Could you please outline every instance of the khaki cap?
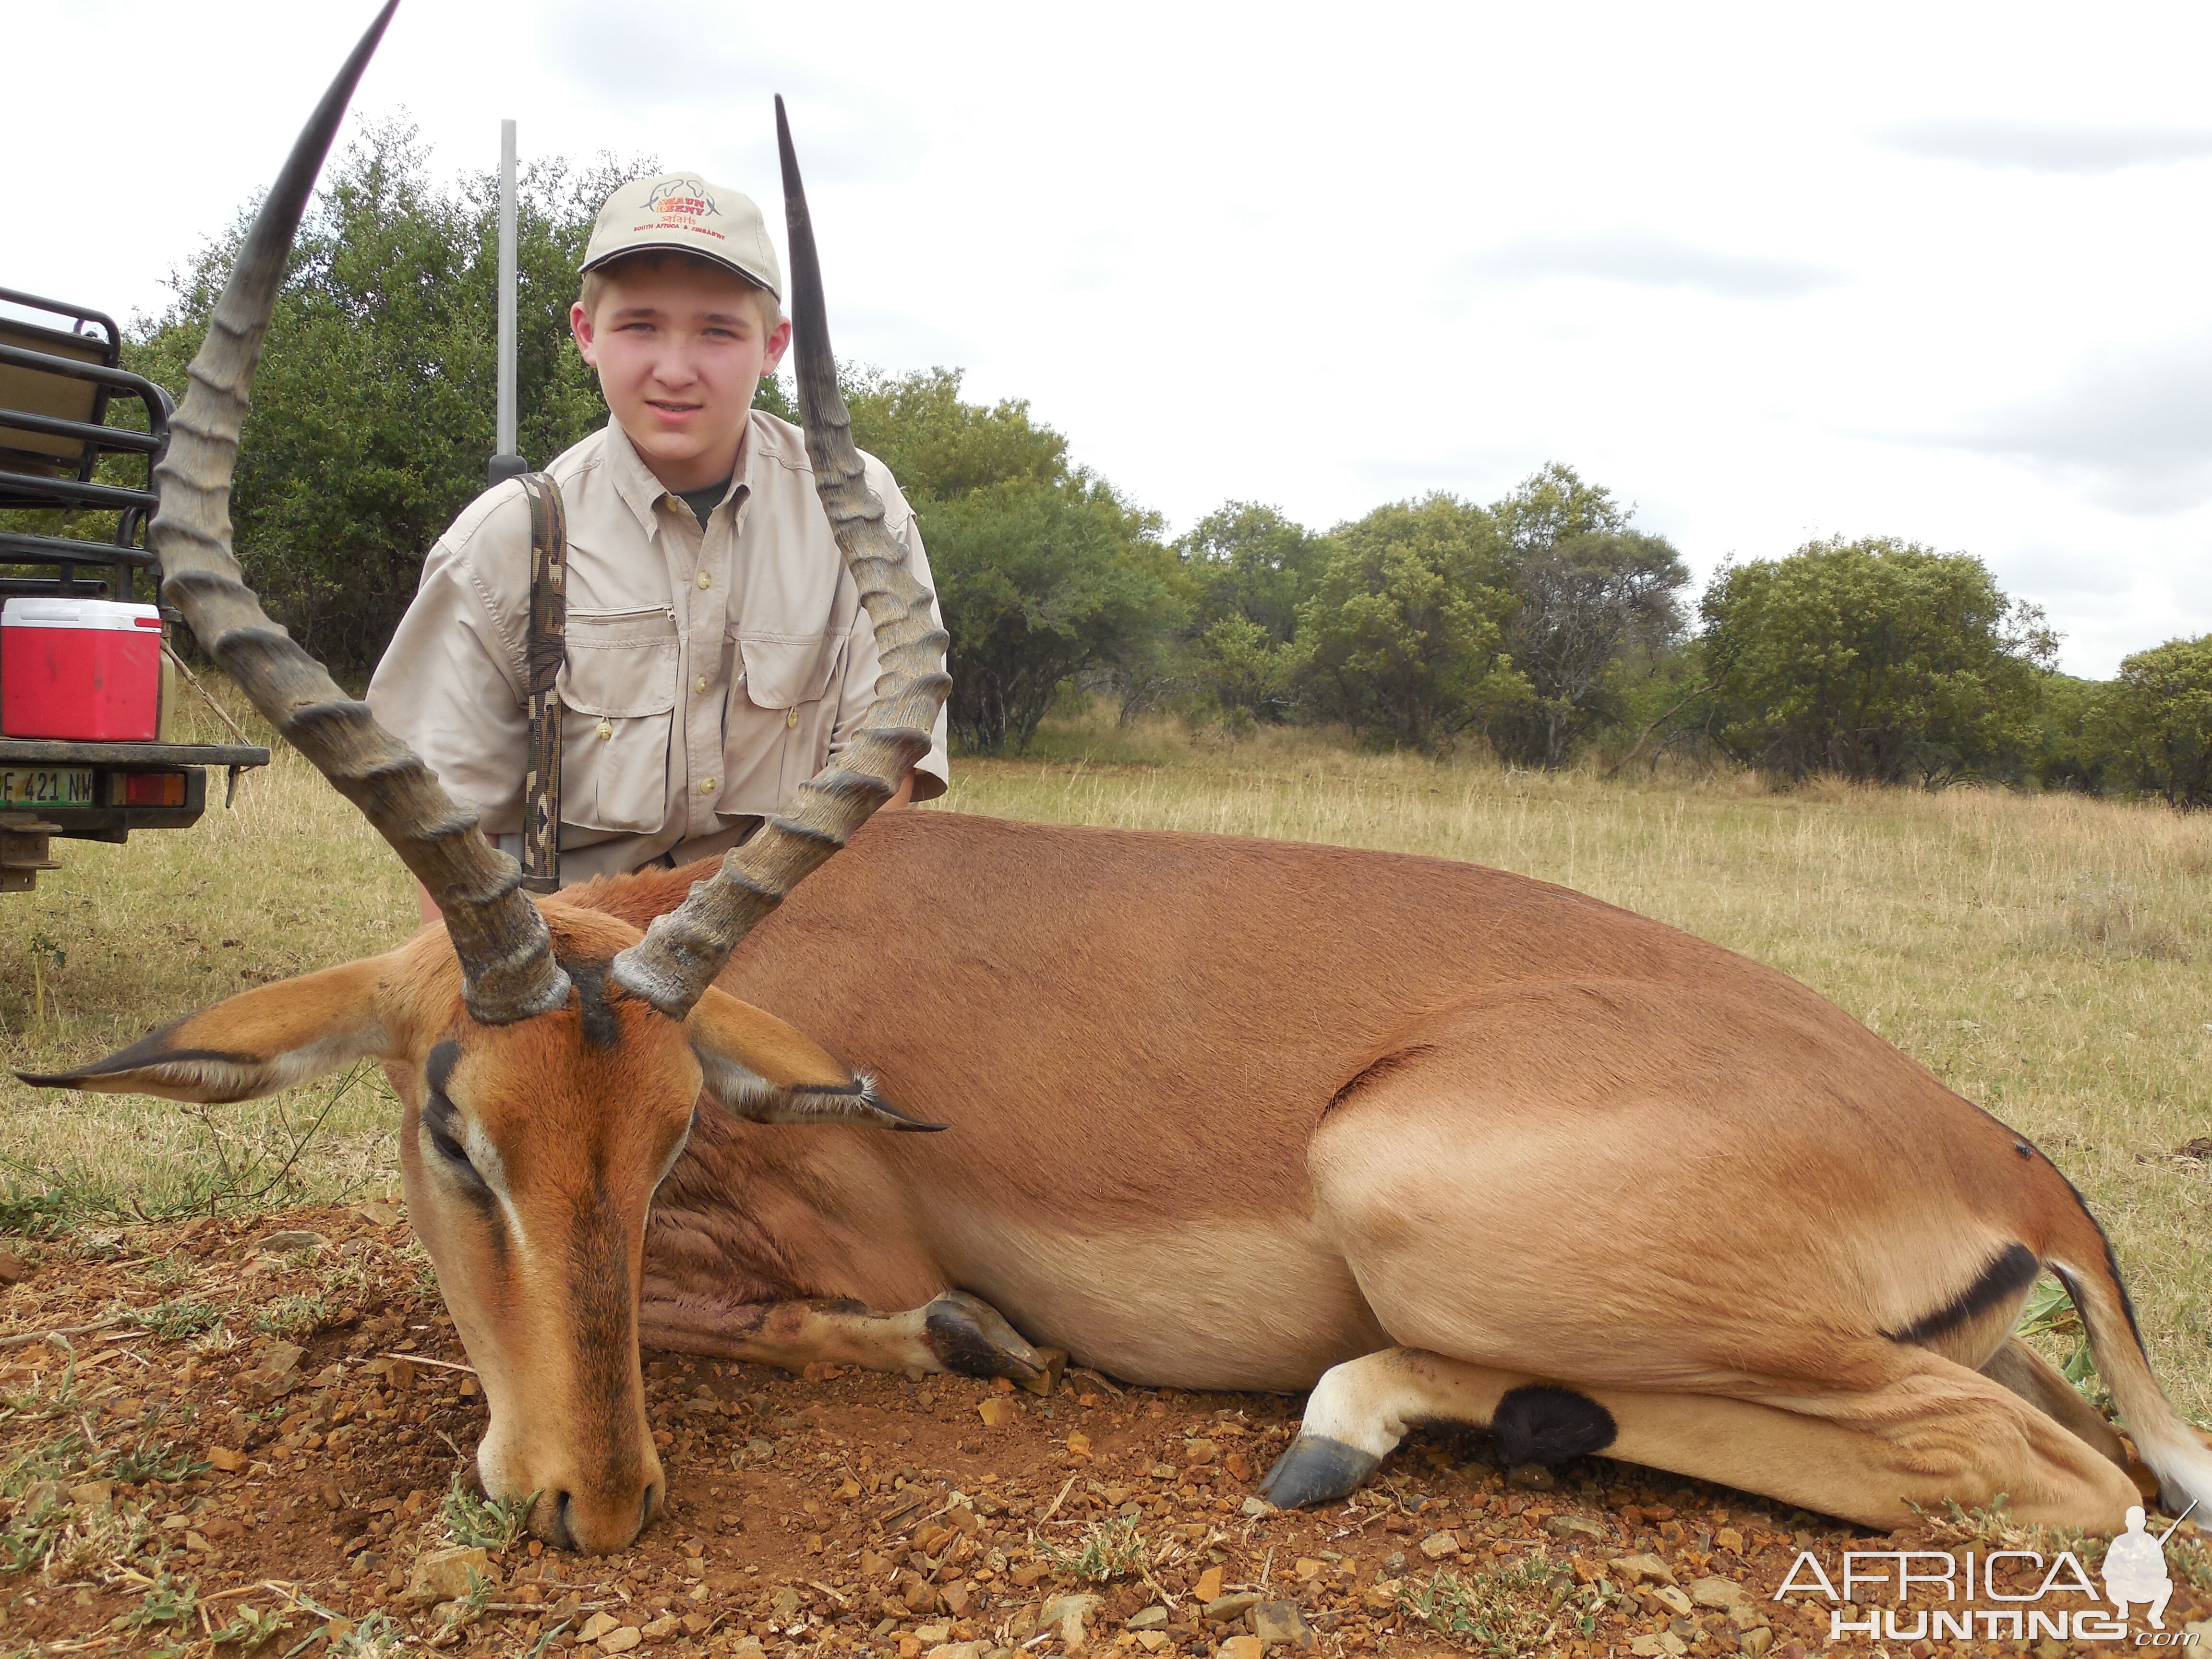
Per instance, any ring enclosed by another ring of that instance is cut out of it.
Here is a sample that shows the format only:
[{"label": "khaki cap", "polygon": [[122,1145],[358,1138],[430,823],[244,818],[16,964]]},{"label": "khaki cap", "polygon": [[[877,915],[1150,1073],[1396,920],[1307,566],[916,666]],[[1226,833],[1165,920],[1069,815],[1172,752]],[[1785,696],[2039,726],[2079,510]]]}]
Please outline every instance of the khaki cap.
[{"label": "khaki cap", "polygon": [[585,271],[617,257],[643,249],[672,249],[714,261],[781,299],[781,267],[758,206],[743,193],[707,182],[695,173],[673,173],[634,180],[621,186],[609,198],[599,213],[580,270]]}]

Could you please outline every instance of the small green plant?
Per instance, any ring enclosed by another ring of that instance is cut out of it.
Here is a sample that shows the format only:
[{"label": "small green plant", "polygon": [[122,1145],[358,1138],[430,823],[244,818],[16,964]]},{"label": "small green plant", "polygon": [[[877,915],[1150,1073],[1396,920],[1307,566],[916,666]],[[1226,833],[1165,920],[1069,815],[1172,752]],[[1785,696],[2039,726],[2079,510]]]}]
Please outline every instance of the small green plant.
[{"label": "small green plant", "polygon": [[287,1627],[291,1614],[283,1608],[258,1609],[240,1605],[230,1625],[214,1631],[206,1639],[216,1647],[228,1643],[237,1644],[241,1652],[248,1651],[281,1634]]},{"label": "small green plant", "polygon": [[49,1373],[35,1378],[28,1389],[0,1396],[0,1421],[14,1417],[48,1419],[76,1414],[88,1409],[110,1390],[94,1383],[89,1389],[80,1389],[75,1352],[70,1352],[58,1376]]},{"label": "small green plant", "polygon": [[168,1483],[184,1480],[207,1471],[210,1466],[163,1442],[143,1436],[136,1446],[113,1455],[107,1463],[106,1473],[118,1481],[134,1485],[149,1481]]},{"label": "small green plant", "polygon": [[199,1607],[198,1588],[196,1579],[178,1579],[165,1568],[155,1576],[154,1585],[144,1593],[139,1607],[119,1616],[118,1624],[125,1629],[146,1629],[164,1625],[185,1625]]},{"label": "small green plant", "polygon": [[331,1650],[333,1659],[398,1659],[407,1639],[405,1631],[382,1611],[373,1611],[334,1643]]},{"label": "small green plant", "polygon": [[222,1324],[226,1310],[209,1304],[186,1300],[171,1299],[142,1308],[113,1310],[123,1323],[145,1329],[161,1340],[179,1340],[198,1334]]},{"label": "small green plant", "polygon": [[455,1546],[481,1547],[495,1553],[510,1549],[526,1534],[529,1516],[540,1494],[535,1491],[526,1497],[496,1498],[482,1497],[468,1487],[464,1476],[457,1474],[444,1500],[442,1519],[446,1531]]},{"label": "small green plant", "polygon": [[331,1322],[329,1308],[321,1297],[296,1292],[281,1298],[256,1317],[257,1328],[293,1340],[303,1340]]},{"label": "small green plant", "polygon": [[0,1531],[0,1575],[22,1572],[41,1563],[62,1533],[68,1518],[68,1505],[52,1492],[43,1492],[27,1500]]},{"label": "small green plant", "polygon": [[1134,1516],[1116,1516],[1093,1523],[1072,1551],[1031,1535],[1031,1544],[1055,1571],[1068,1572],[1093,1582],[1104,1582],[1121,1577],[1145,1572],[1150,1565],[1152,1552]]},{"label": "small green plant", "polygon": [[227,1353],[237,1347],[238,1340],[227,1323],[218,1322],[204,1333],[190,1340],[187,1345],[190,1352],[200,1355]]},{"label": "small green plant", "polygon": [[145,1549],[150,1530],[142,1512],[125,1507],[103,1505],[68,1518],[53,1539],[41,1561],[41,1575],[50,1584],[94,1583],[110,1585],[123,1578],[129,1561]]},{"label": "small green plant", "polygon": [[418,1290],[426,1297],[438,1293],[438,1281],[436,1270],[427,1251],[417,1238],[410,1238],[404,1247],[396,1253],[398,1261],[413,1267]]},{"label": "small green plant", "polygon": [[1439,1570],[1425,1585],[1407,1582],[1398,1589],[1399,1605],[1407,1616],[1443,1638],[1486,1655],[1506,1656],[1547,1650],[1569,1633],[1560,1628],[1564,1620],[1579,1628],[1586,1620],[1568,1605],[1571,1582],[1540,1561],[1534,1561],[1463,1577],[1449,1570]]}]

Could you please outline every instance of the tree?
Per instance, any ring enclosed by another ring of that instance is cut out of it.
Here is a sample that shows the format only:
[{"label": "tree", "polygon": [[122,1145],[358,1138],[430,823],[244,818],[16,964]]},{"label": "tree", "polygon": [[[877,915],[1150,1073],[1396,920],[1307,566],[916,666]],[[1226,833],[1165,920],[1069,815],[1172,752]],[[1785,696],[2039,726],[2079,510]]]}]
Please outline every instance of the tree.
[{"label": "tree", "polygon": [[1281,720],[1291,706],[1297,607],[1317,582],[1327,556],[1325,543],[1272,507],[1232,501],[1203,519],[1174,544],[1191,592],[1191,619],[1184,641],[1192,678],[1231,715]]},{"label": "tree", "polygon": [[1864,781],[1938,782],[1970,775],[2002,775],[2017,769],[2032,744],[2040,678],[2055,657],[2057,641],[2038,608],[2007,599],[1979,559],[1888,538],[1812,542],[1786,559],[1756,561],[1721,572],[1702,599],[1703,648],[1719,703],[1715,738],[1738,759],[1797,777],[1820,769]]},{"label": "tree", "polygon": [[[367,124],[326,177],[299,237],[270,330],[245,430],[231,507],[245,575],[278,617],[339,673],[363,674],[374,664],[415,591],[426,550],[483,484],[495,437],[496,187],[489,174],[434,185],[415,128],[395,120]],[[577,290],[576,268],[599,204],[616,185],[652,167],[601,161],[580,168],[559,159],[532,164],[520,179],[518,221],[518,398],[520,451],[535,464],[549,460],[607,419],[595,378],[569,343],[566,312]],[[179,395],[243,234],[244,214],[228,235],[209,245],[171,280],[178,297],[159,320],[134,326],[125,362]]]},{"label": "tree", "polygon": [[1328,563],[1314,591],[1299,606],[1296,649],[1309,712],[1320,719],[1341,720],[1358,732],[1428,750],[1528,696],[1528,686],[1504,650],[1504,628],[1515,608],[1510,568],[1496,523],[1485,510],[1440,492],[1419,501],[1389,505],[1329,533]]},{"label": "tree", "polygon": [[2120,763],[2137,787],[2184,810],[2212,807],[2212,633],[2191,640],[2177,640],[2125,659],[2106,705]]},{"label": "tree", "polygon": [[1506,636],[1515,666],[1528,681],[1532,694],[1492,723],[1491,736],[1503,755],[1521,763],[1553,769],[1564,764],[1577,739],[1621,713],[1619,671],[1632,651],[1659,651],[1680,634],[1683,617],[1675,597],[1689,574],[1672,546],[1662,538],[1631,530],[1632,510],[1621,508],[1606,489],[1585,483],[1571,468],[1551,462],[1491,509],[1512,556],[1514,590],[1520,602]]},{"label": "tree", "polygon": [[988,407],[961,399],[959,371],[939,368],[890,378],[865,369],[850,374],[847,394],[857,441],[891,467],[919,516],[951,638],[949,723],[966,747],[982,753],[1027,747],[1062,683],[1084,672],[1127,664],[1182,621],[1170,553],[1159,544],[1158,518],[1132,507],[1100,478],[1068,463],[1064,437],[1031,421],[1026,403],[1012,399]]}]

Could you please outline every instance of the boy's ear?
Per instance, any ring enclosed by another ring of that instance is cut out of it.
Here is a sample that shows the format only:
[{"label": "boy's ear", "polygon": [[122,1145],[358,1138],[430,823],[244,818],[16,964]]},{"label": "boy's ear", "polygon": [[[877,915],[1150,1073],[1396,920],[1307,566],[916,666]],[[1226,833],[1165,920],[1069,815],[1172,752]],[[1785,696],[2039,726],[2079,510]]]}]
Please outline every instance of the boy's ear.
[{"label": "boy's ear", "polygon": [[397,1048],[384,1025],[377,992],[386,958],[372,957],[245,992],[150,1034],[123,1050],[77,1069],[50,1074],[16,1073],[33,1086],[147,1094],[202,1103],[231,1103],[269,1095],[366,1055],[396,1058]]},{"label": "boy's ear", "polygon": [[856,1077],[803,1033],[770,1015],[710,986],[686,1020],[691,1047],[702,1066],[706,1091],[732,1115],[764,1123],[849,1123],[908,1131],[934,1131],[948,1126],[916,1120],[888,1105],[874,1094],[872,1079]]}]

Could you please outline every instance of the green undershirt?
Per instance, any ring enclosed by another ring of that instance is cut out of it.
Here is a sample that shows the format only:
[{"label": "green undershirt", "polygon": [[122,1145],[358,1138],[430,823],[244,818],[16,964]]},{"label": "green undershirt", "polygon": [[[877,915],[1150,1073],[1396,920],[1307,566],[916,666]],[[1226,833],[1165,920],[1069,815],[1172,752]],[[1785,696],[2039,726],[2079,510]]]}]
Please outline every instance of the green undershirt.
[{"label": "green undershirt", "polygon": [[706,528],[710,514],[727,493],[733,477],[733,474],[718,483],[698,489],[672,492],[690,507],[702,531]]}]

